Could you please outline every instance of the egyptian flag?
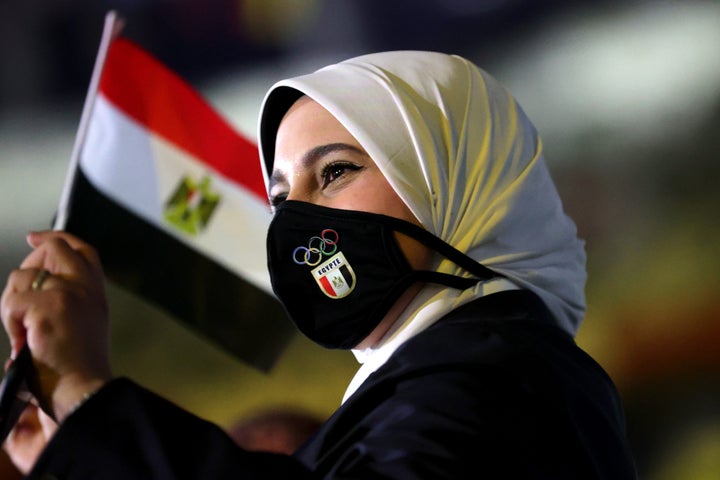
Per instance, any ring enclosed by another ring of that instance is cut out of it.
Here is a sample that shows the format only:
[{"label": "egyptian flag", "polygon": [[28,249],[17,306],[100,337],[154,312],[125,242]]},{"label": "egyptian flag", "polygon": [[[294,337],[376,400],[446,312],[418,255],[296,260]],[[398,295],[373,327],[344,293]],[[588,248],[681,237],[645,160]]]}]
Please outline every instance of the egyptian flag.
[{"label": "egyptian flag", "polygon": [[55,226],[75,234],[98,248],[108,279],[155,304],[239,358],[265,371],[272,365],[290,339],[294,330],[271,291],[266,262],[265,238],[270,216],[256,145],[235,131],[194,89],[131,41],[111,35],[96,62],[95,86],[92,81],[76,143],[77,159],[71,168]]}]

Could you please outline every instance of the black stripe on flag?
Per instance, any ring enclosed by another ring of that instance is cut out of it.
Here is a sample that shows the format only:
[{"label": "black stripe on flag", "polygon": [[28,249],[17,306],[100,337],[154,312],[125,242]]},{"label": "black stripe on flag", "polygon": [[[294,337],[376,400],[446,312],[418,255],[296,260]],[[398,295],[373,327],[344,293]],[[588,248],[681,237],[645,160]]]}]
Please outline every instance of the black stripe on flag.
[{"label": "black stripe on flag", "polygon": [[277,299],[119,205],[104,195],[91,184],[79,168],[76,176],[65,230],[76,235],[95,247],[100,255],[107,277],[117,285],[140,296],[154,304],[238,358],[264,371],[270,369],[289,342],[295,330]]},{"label": "black stripe on flag", "polygon": [[340,268],[340,271],[343,277],[344,277],[349,289],[352,289],[354,285],[354,279],[347,265],[343,264]]}]

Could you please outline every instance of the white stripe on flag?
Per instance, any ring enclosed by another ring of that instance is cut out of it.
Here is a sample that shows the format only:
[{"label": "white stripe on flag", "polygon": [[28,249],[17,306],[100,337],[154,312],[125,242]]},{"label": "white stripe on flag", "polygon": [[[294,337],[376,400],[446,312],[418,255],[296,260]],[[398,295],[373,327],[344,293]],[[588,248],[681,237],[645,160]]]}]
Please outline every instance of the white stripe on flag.
[{"label": "white stripe on flag", "polygon": [[[267,292],[272,292],[267,271],[265,236],[271,216],[268,206],[255,195],[211,169],[203,162],[149,131],[113,105],[100,93],[96,99],[86,140],[80,159],[80,165],[89,180],[96,188],[127,209],[191,247],[203,253]],[[220,195],[221,199],[206,228],[196,235],[189,235],[176,228],[164,219],[165,204],[185,176],[198,181],[205,175],[211,176],[211,189]]]}]

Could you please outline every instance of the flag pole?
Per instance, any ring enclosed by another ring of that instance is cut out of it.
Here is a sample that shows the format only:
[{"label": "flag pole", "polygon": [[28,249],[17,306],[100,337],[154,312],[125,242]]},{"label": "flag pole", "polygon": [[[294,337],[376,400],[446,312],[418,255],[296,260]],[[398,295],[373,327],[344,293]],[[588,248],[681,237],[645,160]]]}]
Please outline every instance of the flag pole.
[{"label": "flag pole", "polygon": [[56,216],[53,225],[53,230],[62,230],[66,227],[69,211],[69,205],[82,150],[89,126],[90,118],[97,94],[104,65],[111,42],[119,35],[124,25],[122,19],[112,10],[106,13],[101,40],[84,104],[71,156],[69,165]]}]

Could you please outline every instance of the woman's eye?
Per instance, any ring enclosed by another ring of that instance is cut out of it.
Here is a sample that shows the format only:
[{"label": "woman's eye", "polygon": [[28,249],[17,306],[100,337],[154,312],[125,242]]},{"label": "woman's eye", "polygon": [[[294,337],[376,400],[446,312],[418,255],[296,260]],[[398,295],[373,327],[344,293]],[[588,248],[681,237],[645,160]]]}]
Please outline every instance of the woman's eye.
[{"label": "woman's eye", "polygon": [[324,167],[321,173],[322,183],[323,188],[327,187],[331,183],[343,176],[347,172],[360,170],[362,167],[349,162],[333,162]]}]

